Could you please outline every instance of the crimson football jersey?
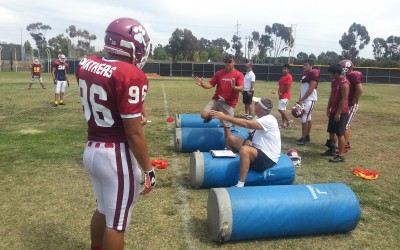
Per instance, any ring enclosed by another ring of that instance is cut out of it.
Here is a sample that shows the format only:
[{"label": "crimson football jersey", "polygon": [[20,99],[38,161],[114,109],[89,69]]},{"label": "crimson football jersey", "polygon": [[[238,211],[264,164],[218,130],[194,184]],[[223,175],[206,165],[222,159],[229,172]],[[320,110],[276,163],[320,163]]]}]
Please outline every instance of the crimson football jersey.
[{"label": "crimson football jersey", "polygon": [[89,56],[80,62],[76,72],[76,76],[79,86],[84,115],[88,123],[88,140],[104,142],[125,142],[127,141],[122,121],[123,118],[132,118],[141,117],[142,106],[146,96],[148,87],[148,80],[144,73],[137,67],[131,64],[125,62],[103,58],[99,56]]},{"label": "crimson football jersey", "polygon": [[212,78],[209,83],[213,86],[217,86],[216,91],[212,99],[217,100],[221,97],[224,99],[227,104],[234,108],[237,105],[239,93],[231,87],[231,83],[235,83],[235,86],[244,86],[244,77],[242,73],[235,69],[232,71],[227,71],[225,68],[216,72]]},{"label": "crimson football jersey", "polygon": [[317,82],[317,86],[319,81],[320,75],[320,71],[316,69],[313,69],[302,73],[301,83],[309,83],[313,80],[315,80]]},{"label": "crimson football jersey", "polygon": [[[341,77],[341,78],[337,80],[333,80],[331,83],[331,113],[336,113],[339,107],[342,95],[342,86],[346,84],[349,85],[350,85],[349,81],[345,78],[347,77]],[[348,108],[348,98],[346,98],[346,100],[342,109],[341,113],[348,113],[349,109]]]},{"label": "crimson football jersey", "polygon": [[36,64],[34,63],[30,65],[30,67],[32,71],[32,76],[36,77],[35,76],[39,77],[41,74],[41,70],[43,66],[40,64]]},{"label": "crimson football jersey", "polygon": [[350,83],[350,89],[349,96],[348,100],[349,104],[353,104],[353,100],[355,95],[356,89],[356,85],[358,84],[362,84],[363,76],[361,72],[357,71],[351,71],[346,76]]}]

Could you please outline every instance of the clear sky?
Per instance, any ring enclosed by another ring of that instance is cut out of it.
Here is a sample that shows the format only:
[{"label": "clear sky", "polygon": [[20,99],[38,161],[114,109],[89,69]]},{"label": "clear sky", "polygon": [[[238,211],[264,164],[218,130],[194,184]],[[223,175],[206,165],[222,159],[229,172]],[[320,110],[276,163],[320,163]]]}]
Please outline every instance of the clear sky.
[{"label": "clear sky", "polygon": [[0,42],[19,43],[29,40],[33,46],[34,42],[26,28],[30,23],[41,22],[53,28],[45,34],[48,39],[64,33],[68,26],[74,25],[79,29],[86,29],[92,34],[96,34],[97,40],[91,43],[99,50],[103,46],[104,30],[111,21],[119,17],[131,17],[140,21],[147,29],[154,47],[159,44],[165,46],[175,28],[191,30],[194,36],[211,40],[223,38],[230,42],[234,33],[239,30],[239,35],[243,38],[250,35],[254,30],[263,35],[265,26],[277,23],[295,27],[295,33],[294,56],[300,52],[313,53],[317,56],[322,52],[333,51],[340,54],[341,48],[338,42],[353,22],[363,25],[368,29],[371,40],[365,49],[361,50],[360,55],[365,58],[373,58],[372,51],[372,42],[374,38],[379,37],[386,39],[390,35],[400,36],[400,0],[362,1],[339,0],[333,1],[301,1],[297,0],[275,1],[266,0],[238,1],[233,0],[229,1],[207,0],[196,1],[168,0],[119,0],[115,1],[97,0],[74,0],[60,1],[40,0],[36,1],[20,0],[0,0]]}]

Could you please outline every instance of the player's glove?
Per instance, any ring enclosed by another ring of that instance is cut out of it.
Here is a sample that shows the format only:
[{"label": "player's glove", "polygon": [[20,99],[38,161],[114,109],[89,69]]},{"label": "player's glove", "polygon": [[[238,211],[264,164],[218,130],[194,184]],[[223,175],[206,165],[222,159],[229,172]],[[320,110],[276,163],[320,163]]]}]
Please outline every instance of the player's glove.
[{"label": "player's glove", "polygon": [[142,195],[144,195],[148,193],[153,189],[156,184],[156,177],[154,169],[153,169],[149,171],[144,171],[144,181],[143,185],[144,185],[140,193]]}]

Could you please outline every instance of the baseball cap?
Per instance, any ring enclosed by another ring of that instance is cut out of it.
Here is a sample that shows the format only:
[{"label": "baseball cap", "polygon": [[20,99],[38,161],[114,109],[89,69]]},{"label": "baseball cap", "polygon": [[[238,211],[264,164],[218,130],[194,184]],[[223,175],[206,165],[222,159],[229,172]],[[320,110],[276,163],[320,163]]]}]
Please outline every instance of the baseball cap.
[{"label": "baseball cap", "polygon": [[249,62],[244,65],[247,67],[253,67],[253,63],[251,62]]},{"label": "baseball cap", "polygon": [[260,104],[260,105],[263,109],[268,111],[272,109],[273,107],[272,101],[266,97],[264,96],[262,97],[253,97],[253,101]]},{"label": "baseball cap", "polygon": [[235,56],[231,54],[226,54],[224,58],[224,61],[232,60],[236,61]]}]

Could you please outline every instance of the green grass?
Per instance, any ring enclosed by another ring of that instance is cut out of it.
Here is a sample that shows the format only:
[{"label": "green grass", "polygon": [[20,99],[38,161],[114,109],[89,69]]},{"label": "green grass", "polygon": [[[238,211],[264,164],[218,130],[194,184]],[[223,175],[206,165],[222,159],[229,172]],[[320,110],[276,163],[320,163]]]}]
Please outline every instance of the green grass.
[{"label": "green grass", "polygon": [[[323,235],[234,242],[228,242],[222,245],[210,241],[207,230],[207,189],[192,189],[189,180],[189,154],[178,153],[173,150],[173,123],[167,123],[165,119],[178,113],[199,113],[210,99],[214,90],[204,90],[195,85],[190,78],[151,78],[147,106],[151,122],[145,128],[151,158],[164,158],[171,164],[167,169],[157,171],[157,187],[149,196],[141,197],[134,209],[131,225],[126,234],[126,249],[395,249],[399,247],[400,218],[399,199],[400,187],[398,179],[400,175],[397,153],[400,142],[400,103],[399,99],[400,85],[365,84],[359,110],[353,124],[351,143],[352,148],[346,156],[346,164],[330,164],[318,154],[325,150],[324,144],[327,138],[325,109],[330,85],[326,83],[319,83],[319,99],[313,117],[312,142],[303,147],[298,147],[294,141],[300,137],[300,124],[296,120],[294,129],[282,130],[282,153],[291,148],[298,148],[302,154],[302,166],[296,170],[296,184],[341,182],[346,184],[357,194],[362,210],[361,219],[356,229],[346,234]],[[50,75],[46,74],[43,79],[48,90],[42,90],[36,81],[31,91],[26,90],[30,79],[29,73],[0,73],[0,249],[89,249],[89,223],[95,204],[89,178],[82,165],[82,155],[86,140],[86,124],[82,114],[77,85],[71,81],[71,87],[66,90],[65,107],[51,108],[54,95]],[[277,96],[270,93],[277,90],[277,83],[256,81],[256,95],[268,95],[277,105]],[[350,172],[355,167],[379,170],[379,178],[374,181],[359,179]],[[300,86],[296,82],[293,87],[293,96],[298,96]],[[236,113],[241,115],[245,107],[239,102]],[[280,120],[276,108],[273,113]]]}]

